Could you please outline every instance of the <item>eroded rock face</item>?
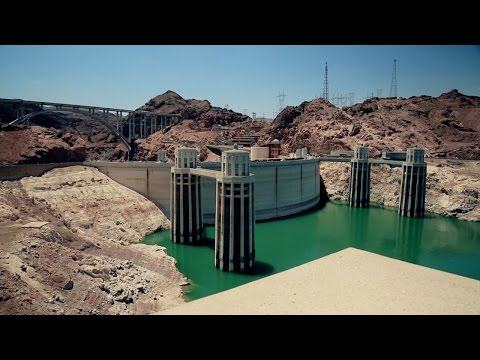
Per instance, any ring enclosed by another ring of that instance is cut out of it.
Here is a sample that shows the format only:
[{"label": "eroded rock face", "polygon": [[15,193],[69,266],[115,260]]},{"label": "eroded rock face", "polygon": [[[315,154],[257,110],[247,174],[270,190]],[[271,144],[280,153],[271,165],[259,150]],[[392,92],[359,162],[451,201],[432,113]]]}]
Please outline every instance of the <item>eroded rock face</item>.
[{"label": "eroded rock face", "polygon": [[[461,220],[480,221],[480,202],[478,198],[480,190],[480,174],[478,170],[480,166],[480,162],[474,161],[459,161],[452,164],[445,162],[436,164],[429,163],[427,167],[427,179],[426,210],[445,216],[457,218]],[[371,202],[382,204],[387,206],[398,207],[400,194],[401,168],[391,168],[386,165],[373,165],[371,176]],[[325,183],[329,198],[339,200],[348,200],[349,191],[350,163],[321,163],[320,173]]]},{"label": "eroded rock face", "polygon": [[132,242],[137,241],[159,228],[169,228],[169,221],[154,204],[142,196],[129,189],[118,184],[94,168],[79,166],[55,169],[40,177],[31,177],[20,180],[26,194],[33,202],[44,204],[52,214],[60,215],[68,228],[78,233],[97,240],[108,240]]},{"label": "eroded rock face", "polygon": [[[10,182],[0,182],[0,305],[0,314],[144,314],[164,309],[183,302],[181,285],[187,280],[176,268],[174,259],[166,255],[164,248],[136,243],[149,233],[170,226],[169,221],[154,204],[142,196],[118,184],[93,168],[80,166],[55,169],[40,177],[32,177]],[[38,228],[23,228],[19,226],[33,221],[42,221],[48,223]],[[10,214],[15,214],[14,220]]]}]

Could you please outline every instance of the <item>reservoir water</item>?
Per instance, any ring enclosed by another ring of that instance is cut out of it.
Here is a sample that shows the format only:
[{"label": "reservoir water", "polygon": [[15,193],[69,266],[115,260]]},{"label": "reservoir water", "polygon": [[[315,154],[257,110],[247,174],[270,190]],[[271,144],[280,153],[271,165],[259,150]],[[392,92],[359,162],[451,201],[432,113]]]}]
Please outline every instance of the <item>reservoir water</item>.
[{"label": "reservoir water", "polygon": [[398,216],[397,209],[373,205],[369,208],[351,208],[344,202],[330,201],[321,210],[281,220],[256,223],[256,271],[252,274],[239,274],[220,271],[214,267],[214,226],[209,226],[205,229],[207,238],[204,245],[198,246],[175,244],[170,241],[170,231],[158,232],[145,237],[144,243],[161,245],[167,248],[167,253],[176,259],[178,269],[193,283],[185,289],[186,300],[193,300],[238,286],[257,279],[283,271],[330,254],[348,247],[352,247],[440,270],[480,280],[480,223],[466,222],[426,212],[425,219],[415,219]]}]

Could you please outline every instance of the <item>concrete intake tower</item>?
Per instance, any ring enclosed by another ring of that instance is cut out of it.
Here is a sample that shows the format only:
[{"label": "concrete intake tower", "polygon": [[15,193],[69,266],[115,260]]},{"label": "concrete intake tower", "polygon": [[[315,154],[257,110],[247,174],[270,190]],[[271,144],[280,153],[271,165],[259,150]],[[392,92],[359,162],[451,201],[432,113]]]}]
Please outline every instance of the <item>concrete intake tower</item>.
[{"label": "concrete intake tower", "polygon": [[201,200],[201,184],[200,180],[202,176],[215,179],[215,266],[224,271],[245,272],[253,269],[255,262],[255,218],[254,195],[254,175],[250,173],[250,161],[248,152],[237,150],[224,151],[222,154],[221,171],[197,168],[197,150],[190,148],[180,148],[175,151],[175,166],[171,168],[171,238],[173,242],[185,244],[197,244],[203,240],[203,214]]},{"label": "concrete intake tower", "polygon": [[354,150],[354,154],[351,163],[351,170],[349,192],[349,204],[353,207],[369,207],[370,193],[371,165],[368,159],[368,148],[364,147],[359,147]]},{"label": "concrete intake tower", "polygon": [[424,161],[424,150],[415,148],[411,149],[407,149],[406,161],[402,165],[402,174],[400,200],[398,213],[404,216],[420,218],[424,218],[425,206],[426,180],[426,175],[427,165]]},{"label": "concrete intake tower", "polygon": [[171,238],[173,242],[178,243],[194,244],[202,241],[203,226],[202,217],[200,176],[190,173],[190,169],[196,168],[197,154],[197,150],[190,148],[180,148],[175,150],[175,166],[171,168]]},{"label": "concrete intake tower", "polygon": [[224,271],[231,271],[242,272],[252,270],[255,262],[255,219],[254,196],[254,175],[250,173],[249,153],[241,150],[230,150],[222,153],[221,173],[216,176],[216,203],[215,236],[215,266]]}]

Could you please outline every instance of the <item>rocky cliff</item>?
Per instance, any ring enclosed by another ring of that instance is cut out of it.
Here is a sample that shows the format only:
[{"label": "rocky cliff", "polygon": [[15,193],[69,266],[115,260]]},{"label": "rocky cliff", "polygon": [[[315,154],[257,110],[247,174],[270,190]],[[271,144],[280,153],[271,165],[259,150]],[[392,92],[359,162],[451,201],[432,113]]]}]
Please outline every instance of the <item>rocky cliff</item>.
[{"label": "rocky cliff", "polygon": [[186,280],[176,269],[174,259],[166,255],[163,248],[135,243],[158,228],[169,228],[169,222],[156,206],[142,196],[118,184],[93,168],[76,166],[67,168],[54,169],[41,177],[33,177],[11,182],[0,182],[0,308],[0,314],[82,314],[89,313],[112,314],[144,314],[170,307],[183,302],[181,286]]}]

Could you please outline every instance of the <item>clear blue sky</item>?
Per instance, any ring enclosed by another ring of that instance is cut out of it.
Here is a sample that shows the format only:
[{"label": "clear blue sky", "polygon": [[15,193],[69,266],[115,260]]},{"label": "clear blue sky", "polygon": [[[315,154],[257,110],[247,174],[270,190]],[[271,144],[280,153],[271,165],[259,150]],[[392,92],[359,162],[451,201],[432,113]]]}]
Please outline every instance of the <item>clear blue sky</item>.
[{"label": "clear blue sky", "polygon": [[279,92],[285,91],[285,105],[296,105],[323,94],[324,63],[328,61],[330,94],[355,92],[355,102],[362,102],[369,92],[376,96],[378,88],[384,97],[389,95],[393,64],[393,59],[397,59],[398,96],[428,95],[437,96],[454,88],[465,94],[480,96],[480,46],[474,46],[300,46],[202,46],[98,46],[0,46],[0,97],[94,105],[133,109],[137,108],[153,97],[168,90],[173,90],[185,98],[207,99],[215,106],[229,105],[231,109],[242,113],[246,108],[250,117],[253,110],[260,116],[272,117],[272,112],[277,109]]}]

